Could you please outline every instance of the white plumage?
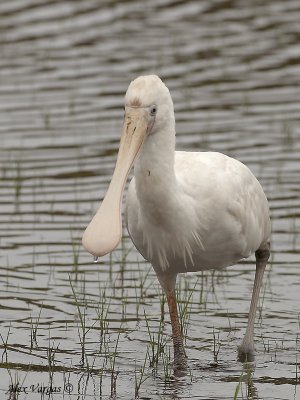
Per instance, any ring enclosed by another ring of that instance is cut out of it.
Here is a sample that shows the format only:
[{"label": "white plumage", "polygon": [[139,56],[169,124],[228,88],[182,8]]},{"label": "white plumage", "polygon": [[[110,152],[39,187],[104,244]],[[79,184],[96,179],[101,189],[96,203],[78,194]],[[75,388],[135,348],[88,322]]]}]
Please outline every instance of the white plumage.
[{"label": "white plumage", "polygon": [[125,97],[125,120],[116,167],[110,186],[101,206],[84,233],[83,242],[86,249],[95,256],[101,256],[112,250],[118,243],[122,234],[121,217],[121,199],[128,173],[134,161],[134,177],[130,184],[127,196],[125,218],[129,233],[137,249],[153,266],[160,282],[167,295],[173,332],[175,364],[177,368],[186,366],[185,356],[176,307],[175,288],[176,277],[178,273],[224,268],[256,252],[256,275],[247,331],[240,352],[240,356],[252,357],[254,320],[259,292],[266,263],[269,256],[270,223],[268,202],[259,182],[245,165],[225,155],[214,152],[187,152],[175,151],[175,120],[172,100],[168,89],[157,76],[151,75],[137,78],[130,84]]},{"label": "white plumage", "polygon": [[150,172],[144,171],[143,157],[146,150],[142,151],[135,168],[135,176],[131,182],[127,196],[126,213],[126,221],[129,233],[135,245],[141,254],[152,263],[159,275],[160,268],[164,273],[171,268],[167,274],[221,268],[235,263],[241,259],[246,258],[269,239],[270,231],[267,201],[261,186],[246,166],[238,161],[219,153],[203,152],[175,152],[174,177],[165,177],[163,166],[156,164],[148,167]]}]

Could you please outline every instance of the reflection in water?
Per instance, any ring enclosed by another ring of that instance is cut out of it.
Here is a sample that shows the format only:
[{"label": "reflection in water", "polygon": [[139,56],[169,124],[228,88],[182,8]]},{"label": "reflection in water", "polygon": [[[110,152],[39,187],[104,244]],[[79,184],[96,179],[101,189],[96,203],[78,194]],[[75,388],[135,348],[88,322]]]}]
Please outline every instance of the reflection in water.
[{"label": "reflection in water", "polygon": [[246,398],[256,400],[260,399],[257,388],[254,378],[255,367],[255,363],[253,362],[249,363],[245,362],[247,363],[243,363],[242,370],[236,390],[235,394],[236,393],[242,392],[243,393],[245,388],[245,392]]},{"label": "reflection in water", "polygon": [[[107,188],[115,160],[122,120],[123,95],[130,81],[140,74],[158,73],[170,88],[176,108],[177,149],[210,150],[221,151],[246,163],[260,180],[269,198],[272,214],[272,258],[260,301],[261,315],[257,327],[256,346],[257,350],[256,369],[251,374],[251,397],[268,398],[293,398],[298,376],[294,373],[299,357],[297,334],[299,330],[299,172],[300,147],[299,112],[300,81],[299,33],[300,6],[298,1],[191,1],[185,2],[158,0],[146,3],[130,0],[125,2],[92,0],[62,2],[38,0],[0,2],[0,136],[0,233],[0,256],[1,390],[6,390],[11,382],[24,379],[29,385],[38,381],[47,384],[50,370],[55,384],[62,387],[66,376],[77,389],[77,374],[81,374],[84,383],[78,392],[97,397],[110,395],[113,365],[118,398],[131,399],[141,376],[139,395],[159,399],[174,392],[179,398],[232,399],[241,376],[241,364],[236,362],[236,348],[244,331],[253,278],[253,262],[249,261],[216,274],[182,277],[180,284],[185,283],[187,297],[199,278],[188,304],[187,347],[193,383],[164,383],[164,359],[160,357],[157,376],[152,376],[147,357],[147,347],[150,341],[145,315],[152,331],[158,333],[162,297],[154,274],[134,250],[128,236],[115,252],[95,263],[81,249],[80,238],[83,230]],[[213,371],[208,367],[214,360],[214,332],[219,342],[218,367]],[[162,333],[165,350],[170,345],[170,327],[167,318]],[[83,352],[86,357],[84,367],[78,367]],[[69,274],[77,297],[77,303],[70,287]],[[30,339],[35,333],[36,345],[32,348]]]}]

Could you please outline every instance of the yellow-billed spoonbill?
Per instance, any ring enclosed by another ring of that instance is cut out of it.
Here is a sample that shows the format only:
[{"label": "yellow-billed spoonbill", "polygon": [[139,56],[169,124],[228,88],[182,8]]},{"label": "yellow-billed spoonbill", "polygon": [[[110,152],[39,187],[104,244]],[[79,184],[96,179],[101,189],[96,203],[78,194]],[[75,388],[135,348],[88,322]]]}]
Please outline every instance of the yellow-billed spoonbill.
[{"label": "yellow-billed spoonbill", "polygon": [[114,249],[120,241],[122,232],[121,206],[124,187],[130,169],[134,162],[134,176],[128,189],[125,218],[129,234],[138,251],[152,264],[161,285],[166,294],[170,315],[174,348],[174,368],[185,368],[187,364],[178,314],[176,301],[175,286],[177,274],[212,269],[219,269],[234,264],[240,260],[249,257],[254,251],[256,256],[256,273],[246,332],[239,350],[239,358],[253,359],[254,349],[253,337],[255,316],[263,275],[270,252],[270,223],[268,202],[262,188],[257,180],[247,167],[238,161],[227,156],[216,152],[187,152],[175,151],[175,120],[172,100],[168,89],[156,75],[138,77],[129,85],[125,98],[125,112],[124,123],[116,165],[109,188],[99,209],[86,229],[83,236],[83,244],[86,250],[96,257],[102,256]]}]

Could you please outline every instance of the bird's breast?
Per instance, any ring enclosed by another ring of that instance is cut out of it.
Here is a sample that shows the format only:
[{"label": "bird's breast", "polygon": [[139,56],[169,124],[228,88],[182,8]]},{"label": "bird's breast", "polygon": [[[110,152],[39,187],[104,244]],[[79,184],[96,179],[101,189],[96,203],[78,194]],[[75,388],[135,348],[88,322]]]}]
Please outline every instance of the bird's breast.
[{"label": "bird's breast", "polygon": [[137,182],[133,179],[129,188],[127,200],[127,224],[129,233],[138,250],[155,268],[163,271],[171,268],[177,272],[197,271],[213,268],[221,268],[232,264],[243,258],[247,257],[259,247],[261,243],[269,238],[270,230],[267,201],[261,187],[255,178],[245,166],[237,161],[218,153],[207,154],[189,153],[179,153],[175,164],[176,178],[175,182],[150,173],[149,179]]}]

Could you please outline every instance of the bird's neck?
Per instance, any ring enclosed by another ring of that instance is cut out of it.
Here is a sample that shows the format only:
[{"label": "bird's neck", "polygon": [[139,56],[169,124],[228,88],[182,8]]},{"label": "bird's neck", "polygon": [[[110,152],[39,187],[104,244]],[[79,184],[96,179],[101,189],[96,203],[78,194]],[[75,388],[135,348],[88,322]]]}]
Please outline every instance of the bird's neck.
[{"label": "bird's neck", "polygon": [[134,168],[134,172],[138,197],[142,196],[144,192],[148,196],[150,191],[154,194],[161,191],[167,192],[170,187],[175,183],[174,161],[175,155],[175,129],[170,128],[166,131],[162,131],[156,132],[150,135],[145,142],[137,159]]},{"label": "bird's neck", "polygon": [[[156,272],[160,274],[167,269],[177,253],[183,264],[185,265],[192,260],[192,248],[191,243],[196,243],[197,247],[202,245],[201,238],[197,231],[198,220],[193,212],[193,200],[185,195],[175,174],[175,132],[171,135],[169,131],[156,133],[153,137],[149,137],[144,145],[135,165],[135,188],[137,199],[136,207],[137,219],[141,235],[141,240],[145,249],[145,258],[151,261],[152,265],[157,267]],[[172,276],[168,274],[168,279],[172,279]],[[173,278],[177,275],[175,271]]]},{"label": "bird's neck", "polygon": [[134,168],[135,183],[136,193],[138,200],[143,221],[147,221],[152,224],[158,225],[163,224],[166,228],[170,223],[168,214],[163,212],[166,208],[171,210],[175,207],[174,203],[174,199],[172,195],[175,191],[176,181],[174,169],[175,147],[175,133],[165,132],[157,132],[148,137],[142,148]]}]

